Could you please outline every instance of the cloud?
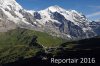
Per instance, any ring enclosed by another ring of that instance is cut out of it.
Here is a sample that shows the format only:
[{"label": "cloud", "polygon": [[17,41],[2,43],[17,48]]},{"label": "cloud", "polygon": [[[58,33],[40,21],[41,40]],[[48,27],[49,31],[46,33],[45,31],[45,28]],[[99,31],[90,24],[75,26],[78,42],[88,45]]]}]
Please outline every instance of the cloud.
[{"label": "cloud", "polygon": [[100,9],[100,6],[87,6],[92,8],[96,8]]},{"label": "cloud", "polygon": [[100,11],[98,12],[97,12],[87,15],[87,17],[92,17],[99,16],[100,15]]}]

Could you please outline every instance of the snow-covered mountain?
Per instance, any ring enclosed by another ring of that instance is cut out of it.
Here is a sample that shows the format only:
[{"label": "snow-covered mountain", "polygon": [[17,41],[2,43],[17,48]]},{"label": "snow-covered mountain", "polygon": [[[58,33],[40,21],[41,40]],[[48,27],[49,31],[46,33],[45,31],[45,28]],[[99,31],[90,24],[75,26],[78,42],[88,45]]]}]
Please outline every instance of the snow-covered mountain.
[{"label": "snow-covered mountain", "polygon": [[52,6],[47,8],[43,10],[38,11],[30,10],[26,10],[21,7],[15,0],[0,0],[0,31],[5,31],[9,30],[14,29],[17,27],[18,27],[34,30],[45,32],[46,32],[52,35],[53,36],[55,36],[65,38],[75,39],[75,38],[79,39],[92,37],[96,35],[92,29],[93,28],[89,27],[89,22],[86,17],[82,14],[74,10],[67,10],[62,8],[58,6]]},{"label": "snow-covered mountain", "polygon": [[34,17],[24,9],[14,0],[0,0],[0,31],[6,31],[12,29],[14,29],[19,26],[22,28],[30,28],[30,29],[34,27],[35,26],[30,23],[30,22],[34,20],[35,19],[31,17]]},{"label": "snow-covered mountain", "polygon": [[60,37],[62,37],[67,38],[65,37],[72,38],[86,38],[94,36],[94,33],[92,29],[91,28],[90,26],[89,28],[89,22],[86,17],[82,14],[77,12],[78,11],[72,10],[66,10],[58,6],[52,6],[50,7],[49,7],[43,10],[37,12],[33,12],[34,19],[35,17],[36,19],[36,20],[40,27],[44,28],[44,30],[52,35]]}]

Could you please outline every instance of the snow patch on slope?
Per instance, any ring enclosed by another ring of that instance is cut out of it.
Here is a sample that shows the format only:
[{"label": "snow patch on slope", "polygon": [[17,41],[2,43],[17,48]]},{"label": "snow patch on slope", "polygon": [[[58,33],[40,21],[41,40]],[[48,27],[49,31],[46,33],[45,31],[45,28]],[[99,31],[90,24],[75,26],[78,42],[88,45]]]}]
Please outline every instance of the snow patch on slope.
[{"label": "snow patch on slope", "polygon": [[24,9],[14,0],[0,0],[0,7],[5,8],[3,9],[14,10],[19,11],[20,9]]}]

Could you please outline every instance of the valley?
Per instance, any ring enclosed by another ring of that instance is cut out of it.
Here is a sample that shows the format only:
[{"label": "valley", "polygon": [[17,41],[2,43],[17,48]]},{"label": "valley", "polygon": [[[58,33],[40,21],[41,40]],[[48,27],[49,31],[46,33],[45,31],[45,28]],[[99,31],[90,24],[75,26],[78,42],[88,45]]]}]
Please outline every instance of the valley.
[{"label": "valley", "polygon": [[[75,10],[70,9],[66,9],[66,8],[59,5],[56,5],[52,4],[45,8],[40,10],[36,10],[34,9],[30,10],[26,9],[20,5],[17,1],[18,0],[0,0],[0,66],[21,66],[28,65],[32,66],[35,64],[51,64],[50,61],[51,58],[62,58],[60,59],[67,58],[86,58],[84,57],[91,58],[95,58],[97,64],[99,64],[100,60],[99,61],[100,52],[99,54],[100,48],[100,21],[93,21],[87,18],[91,16],[92,15],[86,15],[81,12]],[[36,7],[37,8],[38,4]]]}]

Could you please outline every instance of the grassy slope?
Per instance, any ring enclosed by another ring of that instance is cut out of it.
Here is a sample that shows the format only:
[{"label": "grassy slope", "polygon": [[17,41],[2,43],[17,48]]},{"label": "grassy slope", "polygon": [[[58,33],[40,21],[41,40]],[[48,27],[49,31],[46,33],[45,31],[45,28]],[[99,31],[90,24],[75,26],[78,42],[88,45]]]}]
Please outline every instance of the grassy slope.
[{"label": "grassy slope", "polygon": [[[50,61],[52,57],[57,58],[62,58],[60,59],[67,58],[78,58],[76,59],[85,58],[92,58],[90,59],[95,58],[96,62],[96,63],[100,63],[100,58],[99,60],[100,56],[100,51],[99,53],[100,49],[100,36],[98,37],[96,37],[82,40],[74,41],[67,42],[63,44],[61,44],[60,48],[55,48],[55,49],[50,52],[52,53],[48,53],[45,55],[49,58],[48,59],[43,61],[43,60],[40,59],[36,61],[33,63],[34,59],[35,58],[30,58],[22,60],[17,60],[19,61],[12,63],[6,65],[10,65],[8,66],[14,65],[12,66],[17,65],[18,66],[18,63],[19,65],[23,63],[23,66],[26,65],[35,66],[34,65],[34,63],[38,64],[36,63],[41,64],[50,64]],[[30,63],[26,64],[27,62],[28,60],[29,62]],[[85,64],[89,64],[91,63],[87,63]],[[41,53],[40,55],[42,55]]]},{"label": "grassy slope", "polygon": [[[54,37],[51,36],[46,33],[35,31],[23,29],[14,29],[16,30],[11,30],[7,32],[0,33],[0,64],[3,63],[13,62],[19,59],[20,58],[22,58],[26,59],[24,58],[34,57],[37,53],[42,51],[42,48],[41,48],[37,47],[40,45],[39,44],[43,45],[47,47],[52,47],[60,45],[62,43],[63,43],[64,40],[60,38]],[[35,36],[39,37],[37,39],[37,43],[35,43],[35,46],[30,47],[29,45],[32,41],[33,37],[35,37]]]},{"label": "grassy slope", "polygon": [[5,49],[0,50],[0,64],[3,64],[16,61],[20,59],[23,59],[33,57],[37,54],[35,53],[37,53],[42,49],[31,47],[31,48],[27,46],[21,45],[16,45],[16,46],[4,48]]},{"label": "grassy slope", "polygon": [[5,46],[6,45],[10,46],[8,45],[22,44],[28,44],[28,42],[30,42],[31,37],[35,35],[36,36],[38,37],[37,40],[38,43],[43,45],[47,47],[53,47],[58,45],[64,42],[64,40],[60,38],[54,37],[51,36],[46,33],[35,31],[23,29],[15,29],[17,30],[13,30],[5,33],[0,33],[0,45]]}]

